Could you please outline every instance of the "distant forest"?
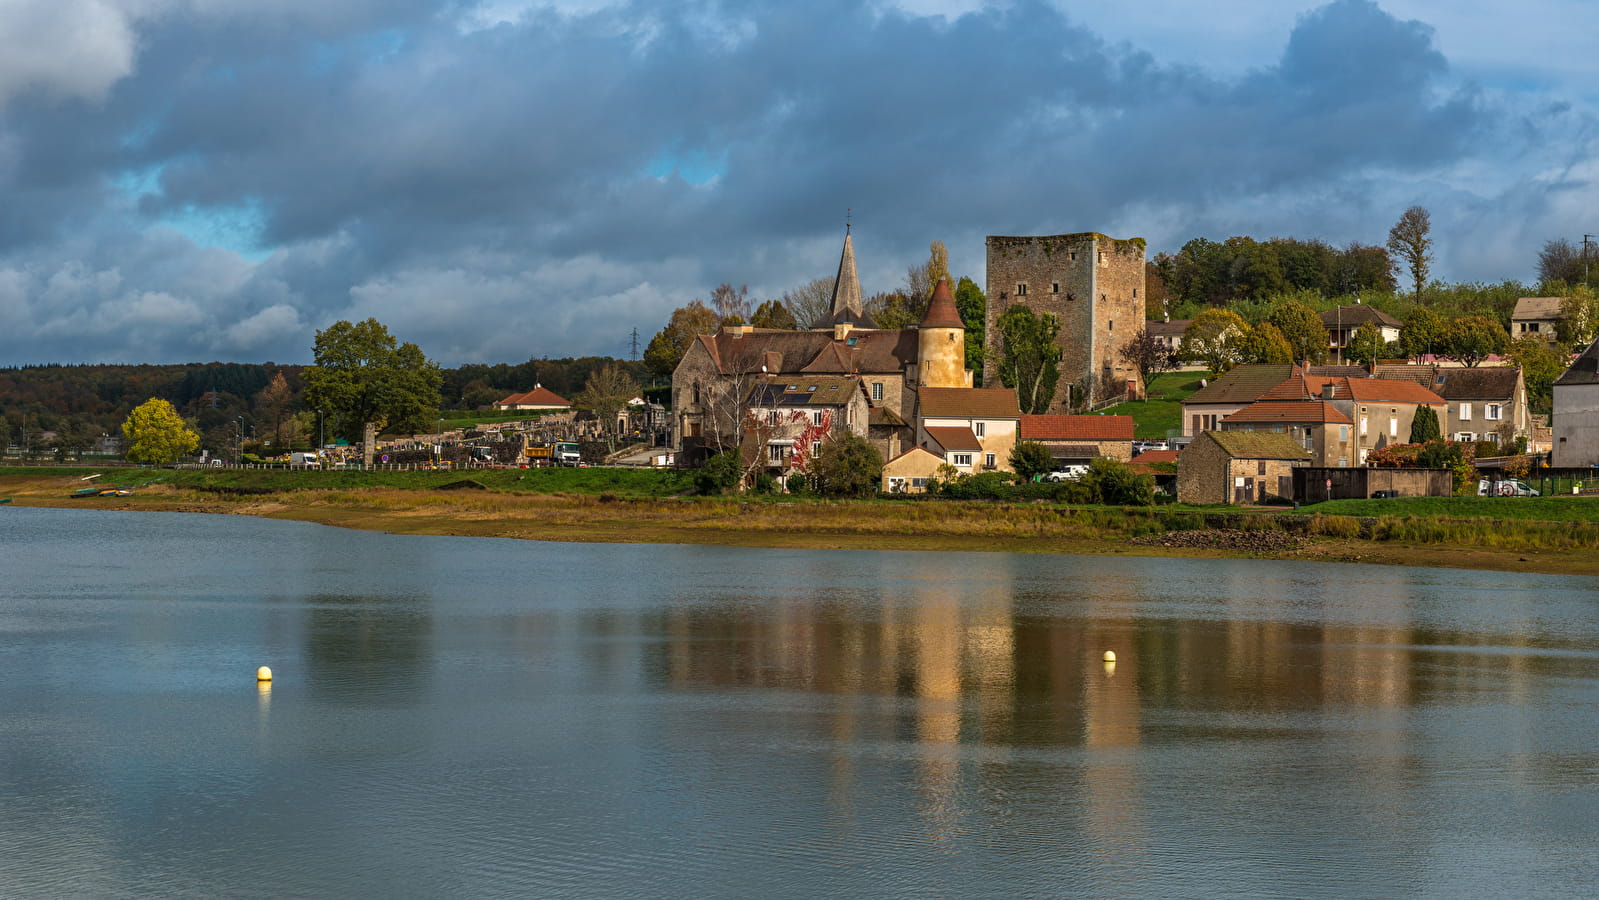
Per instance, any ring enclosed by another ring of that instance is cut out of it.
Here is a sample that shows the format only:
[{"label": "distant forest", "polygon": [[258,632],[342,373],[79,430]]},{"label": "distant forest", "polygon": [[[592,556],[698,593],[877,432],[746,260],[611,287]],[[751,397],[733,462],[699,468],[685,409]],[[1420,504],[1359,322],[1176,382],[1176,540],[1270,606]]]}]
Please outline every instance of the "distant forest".
[{"label": "distant forest", "polygon": [[[258,442],[272,438],[279,449],[311,441],[317,426],[316,413],[301,404],[303,365],[212,363],[161,365],[46,365],[0,368],[0,446],[27,447],[33,455],[72,454],[93,449],[99,437],[120,435],[120,426],[133,408],[153,397],[172,402],[202,435],[202,446],[214,450],[232,446],[242,434]],[[601,357],[531,359],[521,364],[471,365],[442,370],[441,411],[481,409],[511,393],[531,390],[537,383],[569,399],[581,390],[590,373],[612,361],[626,367],[642,385],[651,383],[643,364]]]}]

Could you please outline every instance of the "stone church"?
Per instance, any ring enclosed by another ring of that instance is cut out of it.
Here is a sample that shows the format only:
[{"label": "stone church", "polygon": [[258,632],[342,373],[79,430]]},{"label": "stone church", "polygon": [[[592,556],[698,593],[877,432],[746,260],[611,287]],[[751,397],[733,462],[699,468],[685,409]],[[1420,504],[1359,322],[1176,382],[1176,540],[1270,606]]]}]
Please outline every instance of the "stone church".
[{"label": "stone church", "polygon": [[941,280],[919,325],[902,329],[878,329],[864,310],[852,239],[847,229],[828,316],[806,331],[763,329],[745,325],[724,326],[715,334],[699,336],[688,348],[673,375],[674,435],[681,465],[696,465],[716,452],[739,449],[747,464],[764,462],[773,475],[803,469],[805,460],[831,435],[846,429],[871,441],[888,460],[911,448],[917,439],[918,397],[923,388],[971,389],[972,375],[965,363],[964,326],[958,314],[947,279]]}]

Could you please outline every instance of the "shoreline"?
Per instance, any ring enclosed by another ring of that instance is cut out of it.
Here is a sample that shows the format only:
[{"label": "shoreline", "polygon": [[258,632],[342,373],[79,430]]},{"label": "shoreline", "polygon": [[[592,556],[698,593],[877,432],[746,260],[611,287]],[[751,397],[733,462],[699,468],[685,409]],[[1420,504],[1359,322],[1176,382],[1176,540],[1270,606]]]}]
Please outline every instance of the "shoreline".
[{"label": "shoreline", "polygon": [[[1117,533],[1104,520],[1128,513],[1080,513],[1036,506],[971,503],[883,505],[869,502],[823,501],[775,505],[730,498],[680,500],[383,488],[282,491],[246,496],[223,496],[156,484],[127,497],[73,499],[64,495],[59,478],[0,477],[0,496],[10,497],[13,505],[38,508],[80,508],[245,515],[391,533],[573,542],[715,545],[766,548],[1044,553],[1120,556],[1301,560],[1569,575],[1599,576],[1599,555],[1586,548],[1524,550],[1307,535],[1288,548],[1205,546],[1169,547],[1133,542],[1136,535]],[[1197,533],[1224,536],[1226,532],[1202,530]]]}]

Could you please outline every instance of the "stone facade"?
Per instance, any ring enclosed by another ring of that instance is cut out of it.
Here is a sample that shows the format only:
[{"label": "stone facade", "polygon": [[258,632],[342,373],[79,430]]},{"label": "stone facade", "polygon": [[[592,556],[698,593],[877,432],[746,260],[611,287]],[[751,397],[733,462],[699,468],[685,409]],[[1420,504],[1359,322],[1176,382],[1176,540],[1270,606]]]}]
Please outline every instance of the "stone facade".
[{"label": "stone facade", "polygon": [[1198,436],[1180,455],[1177,494],[1179,502],[1191,504],[1253,504],[1292,497],[1292,470],[1309,462],[1310,454],[1285,434],[1248,434],[1236,432],[1207,431]]},{"label": "stone facade", "polygon": [[1145,245],[1143,239],[1117,240],[1093,232],[1048,236],[988,236],[987,241],[987,291],[985,384],[998,384],[997,363],[1000,357],[998,319],[1011,305],[1024,304],[1038,313],[1052,313],[1060,322],[1058,342],[1062,350],[1061,377],[1048,412],[1068,412],[1068,393],[1077,400],[1094,401],[1120,393],[1137,372],[1118,358],[1117,348],[1144,327]]}]

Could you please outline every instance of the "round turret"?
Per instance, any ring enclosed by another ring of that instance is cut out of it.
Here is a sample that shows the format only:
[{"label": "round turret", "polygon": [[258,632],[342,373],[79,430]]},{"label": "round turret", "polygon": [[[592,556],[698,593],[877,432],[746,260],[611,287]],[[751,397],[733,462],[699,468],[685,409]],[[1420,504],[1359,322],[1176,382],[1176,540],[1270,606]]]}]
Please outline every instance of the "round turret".
[{"label": "round turret", "polygon": [[935,287],[927,312],[918,327],[918,385],[922,387],[938,387],[963,388],[971,386],[971,373],[967,371],[965,363],[965,329],[953,299],[947,276],[943,276]]}]

